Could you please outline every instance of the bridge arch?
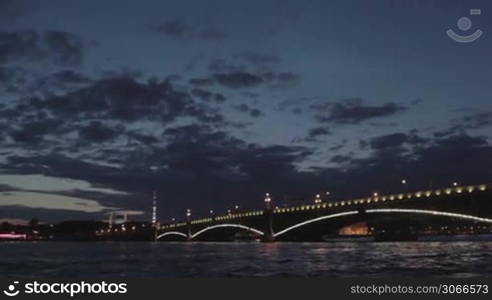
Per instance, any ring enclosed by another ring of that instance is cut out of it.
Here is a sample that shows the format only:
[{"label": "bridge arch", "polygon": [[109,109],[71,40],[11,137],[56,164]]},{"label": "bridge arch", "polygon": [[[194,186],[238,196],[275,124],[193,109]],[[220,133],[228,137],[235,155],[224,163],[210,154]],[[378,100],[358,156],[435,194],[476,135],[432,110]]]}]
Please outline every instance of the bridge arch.
[{"label": "bridge arch", "polygon": [[360,213],[357,211],[349,211],[347,212],[337,213],[324,216],[315,218],[305,221],[296,224],[280,231],[276,233],[274,233],[274,237],[276,237],[284,234],[292,230],[306,225],[312,223],[321,221],[327,219],[335,218],[340,217],[351,215],[354,215]]},{"label": "bridge arch", "polygon": [[463,219],[481,222],[488,223],[492,223],[492,219],[486,218],[470,215],[455,213],[439,211],[432,210],[410,209],[400,209],[394,208],[396,209],[370,209],[366,210],[366,213],[409,213],[422,214],[447,217]]},{"label": "bridge arch", "polygon": [[256,233],[260,235],[264,235],[265,234],[261,231],[254,228],[239,224],[215,224],[217,225],[213,225],[200,230],[192,235],[191,238],[194,238],[210,230],[212,230],[218,228],[225,228],[223,227],[230,228],[238,228],[250,231]]},{"label": "bridge arch", "polygon": [[[486,218],[470,215],[455,213],[440,211],[431,210],[413,209],[369,209],[364,212],[369,213],[406,213],[421,214],[463,219],[481,222],[490,223],[492,224],[492,219]],[[273,237],[277,237],[286,233],[292,230],[312,223],[317,222],[328,219],[358,214],[358,211],[346,211],[348,212],[337,213],[315,218],[305,221],[301,222],[275,233]]]},{"label": "bridge arch", "polygon": [[174,231],[168,231],[170,232],[165,232],[161,234],[156,237],[156,240],[158,240],[163,237],[165,236],[174,235],[184,237],[186,238],[188,236],[185,234],[180,232]]}]

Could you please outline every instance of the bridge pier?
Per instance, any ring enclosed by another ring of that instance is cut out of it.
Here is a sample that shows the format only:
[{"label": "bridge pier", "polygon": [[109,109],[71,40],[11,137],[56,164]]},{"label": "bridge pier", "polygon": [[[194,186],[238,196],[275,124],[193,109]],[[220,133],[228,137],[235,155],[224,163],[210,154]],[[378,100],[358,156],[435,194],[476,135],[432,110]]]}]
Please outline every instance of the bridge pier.
[{"label": "bridge pier", "polygon": [[152,237],[152,241],[157,241],[158,231],[160,227],[160,223],[158,222],[152,225],[152,232],[153,230]]},{"label": "bridge pier", "polygon": [[275,237],[273,229],[273,209],[271,201],[271,198],[269,193],[267,193],[265,198],[264,200],[265,204],[265,208],[264,212],[266,224],[266,229],[263,237],[262,242],[265,242],[270,243],[275,241]]},{"label": "bridge pier", "polygon": [[191,210],[189,209],[187,209],[186,214],[186,241],[190,241],[192,240],[191,225]]}]

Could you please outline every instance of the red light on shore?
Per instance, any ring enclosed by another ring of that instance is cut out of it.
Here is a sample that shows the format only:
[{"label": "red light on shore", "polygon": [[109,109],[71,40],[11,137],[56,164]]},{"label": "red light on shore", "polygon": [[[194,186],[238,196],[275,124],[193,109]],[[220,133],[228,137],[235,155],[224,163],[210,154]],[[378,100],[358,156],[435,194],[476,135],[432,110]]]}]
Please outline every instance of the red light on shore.
[{"label": "red light on shore", "polygon": [[6,239],[13,240],[26,239],[27,237],[27,235],[25,234],[7,233],[0,233],[0,239]]}]

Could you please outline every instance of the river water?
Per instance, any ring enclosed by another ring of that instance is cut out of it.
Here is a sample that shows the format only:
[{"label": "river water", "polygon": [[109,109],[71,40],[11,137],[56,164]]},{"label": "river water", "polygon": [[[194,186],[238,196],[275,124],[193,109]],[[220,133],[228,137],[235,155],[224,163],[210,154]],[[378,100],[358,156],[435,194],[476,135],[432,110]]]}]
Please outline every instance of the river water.
[{"label": "river water", "polygon": [[26,242],[0,243],[0,276],[25,278],[32,277],[85,278],[103,277],[107,278],[124,277],[153,278],[174,277],[342,277],[363,276],[376,277],[399,276],[411,277],[420,276],[439,276],[466,277],[480,275],[492,275],[492,242],[386,242],[374,243],[370,242],[348,243],[344,242],[324,243],[250,243],[244,242],[222,243],[203,243],[197,242],[181,243],[159,242],[96,242],[92,243],[74,242]]}]

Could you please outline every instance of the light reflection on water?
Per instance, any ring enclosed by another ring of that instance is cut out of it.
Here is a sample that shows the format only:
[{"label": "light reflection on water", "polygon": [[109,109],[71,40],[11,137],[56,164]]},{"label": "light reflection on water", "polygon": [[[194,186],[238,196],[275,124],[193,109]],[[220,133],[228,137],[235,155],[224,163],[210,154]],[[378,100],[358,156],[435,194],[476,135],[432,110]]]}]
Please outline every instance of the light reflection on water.
[{"label": "light reflection on water", "polygon": [[373,243],[250,243],[243,242],[227,243],[173,243],[159,242],[155,243],[133,242],[67,243],[56,242],[48,243],[19,243],[1,243],[0,275],[14,277],[152,277],[238,277],[299,276],[303,277],[396,276],[449,276],[458,277],[482,275],[492,275],[492,242],[395,242]]}]

